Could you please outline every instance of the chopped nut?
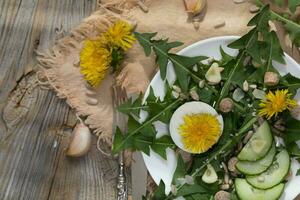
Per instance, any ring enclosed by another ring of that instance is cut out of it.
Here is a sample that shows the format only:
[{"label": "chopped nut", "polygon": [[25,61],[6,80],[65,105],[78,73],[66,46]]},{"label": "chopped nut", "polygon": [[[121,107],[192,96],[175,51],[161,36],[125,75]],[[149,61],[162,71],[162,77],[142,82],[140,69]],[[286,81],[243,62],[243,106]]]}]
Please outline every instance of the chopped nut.
[{"label": "chopped nut", "polygon": [[252,136],[254,134],[253,131],[248,131],[248,132],[244,138],[243,141],[244,144],[246,144]]},{"label": "chopped nut", "polygon": [[251,61],[251,57],[249,56],[248,56],[244,59],[243,66],[247,66],[250,62]]},{"label": "chopped nut", "polygon": [[252,93],[255,98],[264,100],[265,99],[267,98],[265,97],[266,95],[265,91],[257,89],[254,89]]},{"label": "chopped nut", "polygon": [[257,85],[256,84],[252,84],[248,86],[251,88],[254,89],[258,88],[257,87]]},{"label": "chopped nut", "polygon": [[149,10],[149,9],[141,0],[137,0],[137,3],[139,7],[140,7],[143,12],[147,13]]},{"label": "chopped nut", "polygon": [[234,104],[231,98],[225,98],[223,99],[222,99],[219,105],[219,109],[224,113],[227,113],[233,110]]},{"label": "chopped nut", "polygon": [[228,161],[228,167],[229,171],[234,172],[238,171],[236,169],[236,164],[238,161],[237,157],[233,157],[229,159],[231,160]]},{"label": "chopped nut", "polygon": [[230,200],[230,193],[222,190],[218,191],[214,196],[214,199],[217,200]]},{"label": "chopped nut", "polygon": [[194,22],[193,23],[194,27],[197,31],[199,29],[200,25],[200,23],[196,21]]},{"label": "chopped nut", "polygon": [[300,107],[298,104],[296,107],[291,110],[291,114],[293,118],[298,119],[300,116]]},{"label": "chopped nut", "polygon": [[176,85],[173,85],[172,88],[173,90],[179,93],[181,93],[181,88]]},{"label": "chopped nut", "polygon": [[174,91],[172,91],[172,95],[176,100],[180,95],[178,92]]},{"label": "chopped nut", "polygon": [[230,185],[228,184],[222,184],[220,188],[222,190],[228,190],[230,187]]},{"label": "chopped nut", "polygon": [[192,91],[191,89],[189,93],[191,97],[193,100],[199,101],[199,96],[196,90],[195,89],[192,89]]},{"label": "chopped nut", "polygon": [[274,86],[278,84],[279,82],[279,77],[277,73],[273,72],[266,72],[264,76],[264,83],[269,86]]},{"label": "chopped nut", "polygon": [[232,96],[234,100],[238,102],[242,100],[243,99],[245,95],[243,91],[239,88],[236,88],[233,93],[233,96]]},{"label": "chopped nut", "polygon": [[249,89],[249,84],[246,79],[243,83],[243,89],[246,93]]},{"label": "chopped nut", "polygon": [[200,82],[199,80],[199,88],[203,88],[205,85],[205,80],[201,80]]}]

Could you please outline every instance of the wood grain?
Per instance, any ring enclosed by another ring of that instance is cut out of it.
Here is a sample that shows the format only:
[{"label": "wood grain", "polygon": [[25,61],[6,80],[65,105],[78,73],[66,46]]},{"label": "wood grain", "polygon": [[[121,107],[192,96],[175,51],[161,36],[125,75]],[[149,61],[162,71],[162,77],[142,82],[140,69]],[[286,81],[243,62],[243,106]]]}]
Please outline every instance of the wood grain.
[{"label": "wood grain", "polygon": [[72,128],[76,122],[74,114],[63,100],[57,98],[53,91],[43,90],[37,86],[37,75],[32,71],[35,64],[35,50],[42,51],[53,45],[56,37],[61,37],[88,15],[96,8],[96,0],[0,0],[0,107],[1,111],[0,128],[0,200],[37,199],[67,199],[97,199],[104,200],[115,199],[115,182],[117,163],[115,159],[106,157],[100,154],[94,144],[91,151],[86,157],[79,159],[72,159],[65,157],[64,150],[68,143]]}]

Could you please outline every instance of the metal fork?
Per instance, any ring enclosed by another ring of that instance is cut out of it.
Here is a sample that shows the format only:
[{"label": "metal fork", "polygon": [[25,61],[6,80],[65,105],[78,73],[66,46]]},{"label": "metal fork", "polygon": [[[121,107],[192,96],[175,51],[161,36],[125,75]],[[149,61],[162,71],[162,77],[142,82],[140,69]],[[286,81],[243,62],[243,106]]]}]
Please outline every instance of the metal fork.
[{"label": "metal fork", "polygon": [[[114,118],[113,128],[114,132],[118,126],[123,133],[126,131],[126,116],[123,114],[117,111],[117,107],[127,100],[127,95],[125,90],[119,86],[114,86],[113,89],[114,112],[113,118]],[[125,173],[124,158],[124,153],[125,152],[121,151],[118,156],[119,169],[117,181],[117,200],[128,200],[128,190]]]}]

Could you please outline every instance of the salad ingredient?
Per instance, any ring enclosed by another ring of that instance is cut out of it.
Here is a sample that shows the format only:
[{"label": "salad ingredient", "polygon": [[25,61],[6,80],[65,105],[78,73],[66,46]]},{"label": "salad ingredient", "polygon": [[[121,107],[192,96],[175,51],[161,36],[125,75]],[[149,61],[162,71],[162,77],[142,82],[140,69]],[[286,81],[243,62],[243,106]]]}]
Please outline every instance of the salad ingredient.
[{"label": "salad ingredient", "polygon": [[189,93],[192,99],[196,101],[199,101],[199,96],[196,90],[195,89],[191,89]]},{"label": "salad ingredient", "polygon": [[238,102],[242,100],[245,96],[245,94],[240,88],[236,88],[233,93],[233,96],[232,96],[234,100]]},{"label": "salad ingredient", "polygon": [[272,146],[268,153],[267,152],[266,156],[259,160],[253,162],[249,161],[238,161],[236,165],[236,168],[241,172],[248,175],[254,175],[259,174],[263,172],[268,169],[268,168],[271,165],[276,153],[275,143],[273,142]]},{"label": "salad ingredient", "polygon": [[266,72],[264,76],[264,83],[268,86],[274,86],[278,84],[279,82],[279,77],[278,73],[272,72]]},{"label": "salad ingredient", "polygon": [[235,186],[236,192],[239,198],[239,199],[244,200],[278,200],[281,195],[284,189],[284,185],[283,183],[279,184],[272,188],[264,190],[255,188],[250,185],[245,179],[244,179],[239,178],[235,179]]},{"label": "salad ingredient", "polygon": [[214,108],[207,104],[202,102],[196,101],[191,101],[193,102],[188,102],[180,106],[174,113],[171,118],[169,126],[171,136],[175,144],[185,151],[192,153],[201,153],[205,152],[215,144],[219,139],[222,133],[223,129],[223,120],[222,116],[218,114]]},{"label": "salad ingredient", "polygon": [[280,183],[285,177],[288,173],[290,169],[290,158],[288,152],[285,150],[283,150],[275,156],[275,159],[270,167],[264,172],[258,175],[252,176],[246,176],[246,179],[248,183],[257,188],[264,189],[272,188],[274,186]]},{"label": "salad ingredient", "polygon": [[266,94],[265,91],[261,90],[255,88],[252,93],[255,98],[258,99],[262,99],[263,100],[267,98],[265,98]]},{"label": "salad ingredient", "polygon": [[255,161],[260,159],[265,156],[270,149],[272,145],[273,141],[273,138],[267,121],[266,121],[261,125],[259,127],[248,142],[237,156],[239,160]]},{"label": "salad ingredient", "polygon": [[225,26],[226,22],[223,20],[221,19],[215,23],[214,27],[215,29],[220,28],[224,26]]},{"label": "salad ingredient", "polygon": [[79,157],[83,156],[90,150],[92,138],[92,135],[88,127],[80,120],[81,121],[77,124],[72,133],[72,137],[69,145],[66,151],[66,155],[72,157]]},{"label": "salad ingredient", "polygon": [[220,112],[227,113],[233,110],[234,104],[231,98],[225,98],[221,100],[219,105],[219,109],[222,111]]},{"label": "salad ingredient", "polygon": [[218,191],[214,196],[214,199],[217,200],[230,200],[230,193],[223,190]]},{"label": "salad ingredient", "polygon": [[260,109],[258,114],[262,117],[264,116],[268,118],[266,119],[269,119],[274,116],[276,117],[278,114],[286,110],[291,110],[297,106],[297,101],[293,99],[291,99],[292,94],[286,89],[282,90],[276,90],[275,92],[269,91],[266,96],[266,99],[261,101],[260,105],[259,103]]},{"label": "salad ingredient", "polygon": [[246,79],[243,83],[243,89],[246,93],[249,89],[249,84]]},{"label": "salad ingredient", "polygon": [[185,8],[187,12],[192,14],[195,15],[199,14],[202,11],[206,4],[206,0],[184,0],[184,2]]},{"label": "salad ingredient", "polygon": [[202,177],[202,181],[209,184],[215,183],[218,179],[218,177],[215,170],[211,164],[209,164],[208,163],[207,168]]},{"label": "salad ingredient", "polygon": [[220,83],[221,79],[221,72],[222,72],[224,68],[220,67],[219,67],[218,63],[213,63],[209,69],[207,71],[205,75],[205,78],[208,80],[209,84],[214,85]]},{"label": "salad ingredient", "polygon": [[229,159],[228,164],[228,170],[232,172],[236,172],[236,165],[238,161],[237,157],[233,157]]}]

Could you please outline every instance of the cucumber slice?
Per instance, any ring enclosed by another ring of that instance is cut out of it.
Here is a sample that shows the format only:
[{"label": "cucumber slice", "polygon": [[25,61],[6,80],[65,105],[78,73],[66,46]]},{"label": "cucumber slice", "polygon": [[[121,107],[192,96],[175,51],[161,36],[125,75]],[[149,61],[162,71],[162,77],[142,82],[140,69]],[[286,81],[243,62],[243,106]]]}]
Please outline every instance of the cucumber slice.
[{"label": "cucumber slice", "polygon": [[268,168],[271,165],[276,153],[276,149],[274,141],[272,145],[272,146],[268,153],[267,152],[266,156],[259,160],[251,162],[252,161],[238,161],[236,165],[236,168],[241,172],[247,175],[254,175],[259,174],[263,172],[268,169]]},{"label": "cucumber slice", "polygon": [[272,145],[273,139],[272,134],[270,130],[270,128],[267,122],[265,121],[257,130],[246,145],[244,147],[238,155],[238,160],[254,161],[258,160],[265,156],[270,149]]},{"label": "cucumber slice", "polygon": [[235,188],[239,199],[244,200],[275,200],[279,199],[282,193],[284,188],[284,184],[283,183],[279,184],[272,188],[265,190],[257,189],[253,187],[249,184],[247,182],[245,179],[236,178],[235,181]]},{"label": "cucumber slice", "polygon": [[282,181],[289,171],[290,167],[290,158],[288,152],[285,150],[283,150],[275,156],[275,159],[270,167],[264,172],[258,175],[252,176],[246,176],[246,181],[247,179],[248,183],[257,188],[262,189],[267,189],[272,187],[276,185]]}]

